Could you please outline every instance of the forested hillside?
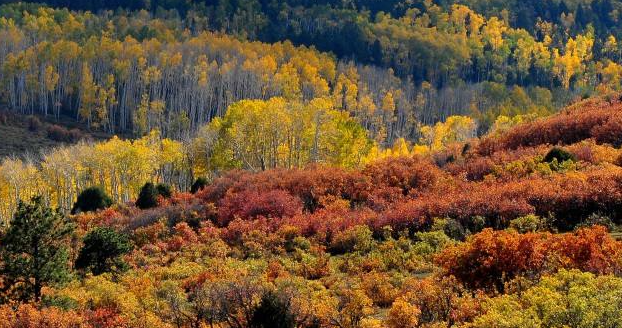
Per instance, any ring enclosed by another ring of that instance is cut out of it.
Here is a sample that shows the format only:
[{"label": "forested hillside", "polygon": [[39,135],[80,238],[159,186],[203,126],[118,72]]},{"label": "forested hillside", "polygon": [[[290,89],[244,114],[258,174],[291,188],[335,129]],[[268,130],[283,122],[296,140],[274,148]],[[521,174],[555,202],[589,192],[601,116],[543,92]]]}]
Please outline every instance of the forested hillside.
[{"label": "forested hillside", "polygon": [[[56,149],[40,166],[31,164],[22,176],[3,175],[13,179],[3,194],[2,204],[10,204],[16,193],[43,194],[50,199],[35,198],[12,209],[2,239],[3,303],[0,307],[0,326],[5,327],[521,327],[613,327],[622,324],[617,314],[622,288],[622,245],[612,237],[622,222],[622,123],[622,104],[618,98],[607,100],[594,99],[577,103],[554,116],[532,122],[501,125],[481,139],[446,144],[422,155],[414,155],[422,145],[383,152],[383,157],[353,169],[322,165],[295,169],[269,169],[260,172],[231,171],[209,181],[198,178],[187,193],[178,183],[176,171],[188,169],[175,150],[185,145],[153,135],[133,142],[114,139],[110,142]],[[48,202],[62,206],[76,197],[80,193],[67,216],[46,207]],[[135,187],[141,190],[136,194],[118,194]],[[262,147],[263,143],[249,144],[247,149]],[[263,105],[243,102],[236,107]]]},{"label": "forested hillside", "polygon": [[622,157],[622,3],[618,0],[283,0],[51,0],[41,3],[0,0],[0,328],[598,328],[622,325]]},{"label": "forested hillside", "polygon": [[579,96],[607,93],[619,89],[622,71],[615,27],[599,34],[592,28],[563,29],[561,23],[542,21],[537,32],[515,28],[507,17],[484,16],[463,5],[438,5],[428,2],[404,8],[398,3],[385,13],[333,7],[304,6],[284,3],[276,15],[274,4],[238,4],[222,2],[214,6],[197,4],[150,12],[99,11],[95,14],[46,8],[28,4],[15,4],[2,7],[0,62],[2,66],[2,91],[8,107],[23,113],[47,115],[68,114],[96,129],[112,133],[130,132],[140,137],[156,127],[166,136],[180,139],[215,117],[222,116],[229,105],[238,100],[278,97],[305,103],[316,98],[330,100],[334,109],[347,112],[367,128],[370,137],[383,146],[391,146],[399,137],[418,142],[420,124],[430,125],[454,115],[469,115],[478,121],[480,134],[489,130],[498,115],[548,114]]}]

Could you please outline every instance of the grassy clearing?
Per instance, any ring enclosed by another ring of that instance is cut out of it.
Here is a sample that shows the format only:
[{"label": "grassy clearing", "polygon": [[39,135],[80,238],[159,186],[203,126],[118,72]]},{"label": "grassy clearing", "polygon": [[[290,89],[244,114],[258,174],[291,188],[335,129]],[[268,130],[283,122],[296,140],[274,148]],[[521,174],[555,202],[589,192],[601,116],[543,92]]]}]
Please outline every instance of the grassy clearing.
[{"label": "grassy clearing", "polygon": [[101,140],[109,138],[111,136],[100,133],[95,134],[85,132],[86,128],[69,117],[63,117],[58,120],[51,118],[46,119],[42,117],[36,117],[41,121],[41,125],[34,129],[30,127],[29,121],[29,117],[0,110],[0,159],[4,157],[11,156],[23,157],[25,154],[32,153],[36,154],[42,150],[55,147],[67,143],[54,140],[48,136],[47,127],[54,125],[58,125],[68,130],[77,129],[83,134],[84,138],[89,139]]},{"label": "grassy clearing", "polygon": [[59,145],[60,143],[47,138],[46,132],[43,128],[38,131],[30,131],[28,128],[28,123],[26,118],[14,115],[8,114],[5,112],[0,112],[6,114],[6,121],[0,121],[0,157],[11,156],[22,156],[29,152],[34,152]]}]

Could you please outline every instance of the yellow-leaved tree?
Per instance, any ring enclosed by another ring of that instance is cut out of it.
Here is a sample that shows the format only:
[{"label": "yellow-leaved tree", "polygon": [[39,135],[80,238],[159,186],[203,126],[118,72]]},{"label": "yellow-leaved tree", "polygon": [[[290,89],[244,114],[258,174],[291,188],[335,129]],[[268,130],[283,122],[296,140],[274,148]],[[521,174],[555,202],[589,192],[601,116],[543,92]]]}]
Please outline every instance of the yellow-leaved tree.
[{"label": "yellow-leaved tree", "polygon": [[439,122],[432,126],[423,126],[420,131],[421,135],[420,143],[428,147],[429,151],[436,151],[444,148],[451,143],[468,141],[476,136],[477,124],[472,118],[464,116],[449,116],[445,122]]},{"label": "yellow-leaved tree", "polygon": [[50,204],[63,210],[70,210],[78,194],[87,187],[100,186],[117,202],[123,202],[135,199],[141,186],[147,181],[164,182],[174,185],[181,185],[187,170],[184,148],[180,142],[168,139],[162,139],[158,131],[154,130],[143,138],[135,140],[123,140],[115,136],[107,141],[93,144],[83,143],[49,150],[42,154],[42,160],[38,163],[17,159],[6,159],[0,163],[0,219],[8,221],[20,200],[27,200],[36,195],[45,195]]},{"label": "yellow-leaved tree", "polygon": [[272,98],[268,100],[246,100],[235,103],[229,107],[225,116],[214,120],[200,131],[193,143],[195,170],[202,173],[233,168],[243,168],[253,170],[262,170],[279,167],[288,168],[302,167],[309,163],[323,163],[347,167],[352,167],[360,164],[363,158],[371,148],[371,143],[367,136],[365,129],[346,113],[333,109],[331,100],[323,98],[316,98],[307,103],[286,100],[282,98]]}]

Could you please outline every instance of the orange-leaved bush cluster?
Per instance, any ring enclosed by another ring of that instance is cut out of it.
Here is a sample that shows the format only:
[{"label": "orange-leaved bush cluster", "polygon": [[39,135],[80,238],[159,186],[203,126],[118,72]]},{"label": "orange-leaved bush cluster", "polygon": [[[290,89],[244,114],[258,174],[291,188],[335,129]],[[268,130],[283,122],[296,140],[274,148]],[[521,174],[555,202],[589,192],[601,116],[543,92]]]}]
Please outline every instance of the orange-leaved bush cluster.
[{"label": "orange-leaved bush cluster", "polygon": [[503,284],[520,275],[539,276],[546,273],[551,273],[561,269],[577,269],[598,274],[622,274],[622,242],[614,240],[607,232],[604,227],[595,227],[589,229],[585,228],[572,233],[557,234],[545,233],[534,233],[520,234],[514,231],[494,231],[490,229],[486,229],[480,233],[469,238],[465,243],[447,248],[437,256],[436,261],[443,269],[445,274],[455,277],[464,284],[472,288],[496,289],[503,290]]}]

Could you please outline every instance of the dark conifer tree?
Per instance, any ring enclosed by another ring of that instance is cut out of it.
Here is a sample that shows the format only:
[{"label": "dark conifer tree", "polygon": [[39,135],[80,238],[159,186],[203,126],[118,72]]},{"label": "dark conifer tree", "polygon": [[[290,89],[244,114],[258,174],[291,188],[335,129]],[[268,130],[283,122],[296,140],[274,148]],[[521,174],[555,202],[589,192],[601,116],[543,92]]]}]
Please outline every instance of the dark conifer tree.
[{"label": "dark conifer tree", "polygon": [[70,274],[69,261],[69,240],[75,227],[57,211],[46,206],[41,197],[34,197],[30,203],[20,202],[8,229],[1,241],[1,270],[5,292],[9,299],[25,302],[33,301],[38,302],[41,297],[41,290],[45,286],[66,282]]}]

